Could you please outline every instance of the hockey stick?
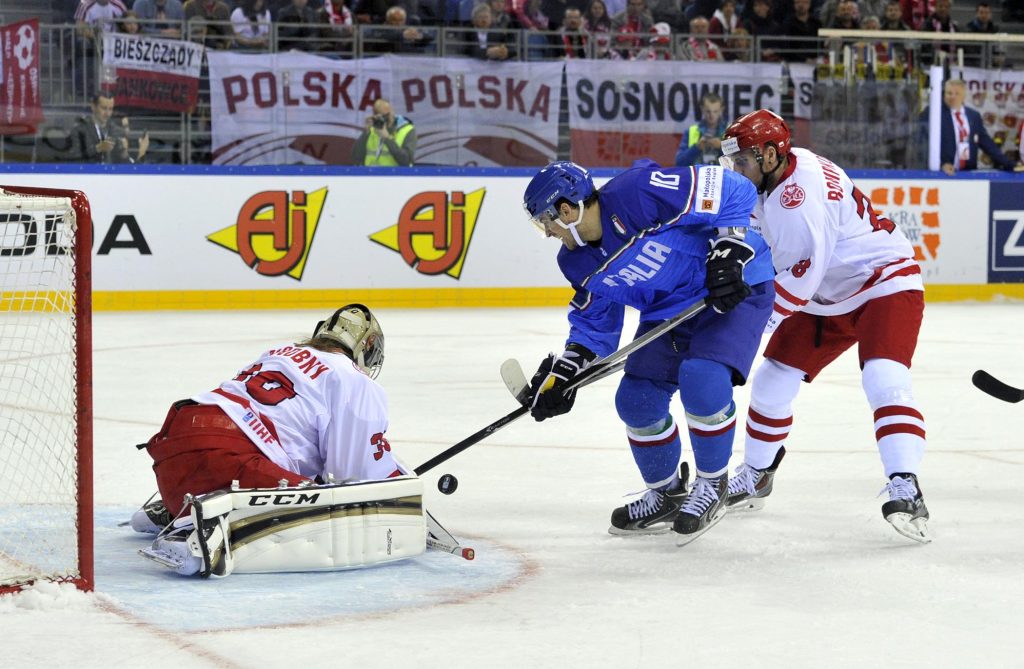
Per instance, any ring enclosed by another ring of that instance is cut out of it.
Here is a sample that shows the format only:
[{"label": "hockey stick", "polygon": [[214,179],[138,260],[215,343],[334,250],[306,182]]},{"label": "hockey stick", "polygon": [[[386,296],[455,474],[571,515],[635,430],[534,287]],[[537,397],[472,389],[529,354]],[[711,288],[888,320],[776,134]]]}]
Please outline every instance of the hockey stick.
[{"label": "hockey stick", "polygon": [[1024,401],[1024,390],[1013,387],[1000,381],[988,373],[982,370],[977,370],[972,377],[972,381],[975,386],[987,394],[1003,401],[1011,403],[1016,403]]},{"label": "hockey stick", "polygon": [[[617,370],[613,368],[634,351],[646,345],[685,321],[702,312],[707,307],[706,303],[702,300],[695,303],[677,315],[664,321],[647,332],[611,354],[595,362],[580,373],[565,387],[565,391],[584,386]],[[530,412],[530,406],[522,405],[515,410],[431,458],[414,469],[416,475],[421,475],[458,454]]]},{"label": "hockey stick", "polygon": [[[510,392],[520,404],[527,404],[530,400],[530,384],[518,361],[514,359],[508,359],[502,365],[500,370],[502,378]],[[586,386],[613,374],[624,368],[626,360],[622,360],[583,382],[578,387]]]}]

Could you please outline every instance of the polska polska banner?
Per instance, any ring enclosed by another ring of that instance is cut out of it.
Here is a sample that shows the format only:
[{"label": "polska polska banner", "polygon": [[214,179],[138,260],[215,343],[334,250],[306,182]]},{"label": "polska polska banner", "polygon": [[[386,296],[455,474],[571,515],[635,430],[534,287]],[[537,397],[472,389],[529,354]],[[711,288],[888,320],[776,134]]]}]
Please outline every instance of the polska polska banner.
[{"label": "polska polska banner", "polygon": [[117,105],[188,113],[194,108],[198,98],[198,87],[204,47],[194,42],[106,32],[103,36],[103,62],[108,71],[114,71],[113,94]]},{"label": "polska polska banner", "polygon": [[34,134],[37,126],[43,119],[39,85],[39,20],[33,19],[0,27],[0,135]]},{"label": "polska polska banner", "polygon": [[[365,118],[371,114],[372,102],[379,97],[391,99],[390,68],[386,59],[380,58],[343,61],[297,52],[274,54],[241,54],[211,50],[207,55],[210,73],[213,163],[228,165],[321,164],[349,164],[352,145],[364,127]],[[396,114],[403,111],[396,106]]]},{"label": "polska polska banner", "polygon": [[571,59],[566,63],[569,98],[569,118],[573,161],[590,167],[609,166],[627,166],[638,158],[649,157],[663,165],[672,165],[682,134],[700,118],[700,98],[706,92],[714,92],[722,97],[724,105],[723,117],[728,121],[759,108],[778,110],[782,69],[779,63],[744,64],[701,62],[697,68],[677,61],[607,61]]},{"label": "polska polska banner", "polygon": [[462,59],[387,56],[353,61],[340,61],[303,53],[247,55],[213,51],[208,54],[210,69],[214,164],[350,164],[351,149],[372,112],[372,102],[381,96],[391,102],[394,112],[413,121],[418,135],[415,164],[508,166],[545,164],[555,158],[557,148],[559,89],[562,63],[496,63]]},{"label": "polska polska banner", "polygon": [[416,159],[419,164],[478,166],[539,166],[555,160],[557,154],[562,62],[496,62],[471,59],[428,59],[410,56],[392,56],[393,106],[415,122],[419,139]]}]

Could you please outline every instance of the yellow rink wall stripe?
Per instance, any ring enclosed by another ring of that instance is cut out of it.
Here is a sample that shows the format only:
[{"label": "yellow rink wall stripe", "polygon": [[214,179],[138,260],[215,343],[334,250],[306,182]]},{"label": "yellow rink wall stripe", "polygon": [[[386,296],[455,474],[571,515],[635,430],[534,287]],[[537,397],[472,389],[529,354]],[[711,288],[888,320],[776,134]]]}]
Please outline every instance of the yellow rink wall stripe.
[{"label": "yellow rink wall stripe", "polygon": [[566,306],[574,293],[567,287],[549,288],[510,288],[377,289],[329,290],[301,290],[149,291],[98,291],[93,294],[93,311],[275,309],[332,309],[347,303],[362,302],[374,308],[516,307]]},{"label": "yellow rink wall stripe", "polygon": [[[362,302],[377,308],[535,307],[567,306],[573,291],[564,287],[550,288],[513,288],[374,289],[336,290],[242,290],[204,291],[96,291],[93,296],[94,311],[278,309],[318,309],[333,308],[351,302]],[[1024,299],[1024,284],[975,284],[971,285],[932,285],[926,287],[926,299],[930,302],[944,302],[970,300],[987,301],[1006,299]]]}]

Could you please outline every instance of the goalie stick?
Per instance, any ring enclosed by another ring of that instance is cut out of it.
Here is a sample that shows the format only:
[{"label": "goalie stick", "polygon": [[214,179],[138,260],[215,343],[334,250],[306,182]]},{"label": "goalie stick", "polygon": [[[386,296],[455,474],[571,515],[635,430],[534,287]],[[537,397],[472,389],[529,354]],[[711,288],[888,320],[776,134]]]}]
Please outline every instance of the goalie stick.
[{"label": "goalie stick", "polygon": [[972,379],[973,384],[979,389],[991,396],[1006,402],[1013,403],[1021,402],[1024,398],[1024,390],[1016,388],[1000,381],[988,373],[982,370],[978,370],[973,374]]},{"label": "goalie stick", "polygon": [[[611,354],[596,361],[576,376],[566,385],[565,391],[584,386],[617,371],[616,365],[624,362],[627,356],[689,319],[701,313],[708,305],[702,300],[693,304],[675,316],[666,320]],[[413,470],[419,476],[486,438],[492,434],[530,412],[530,406],[522,405],[515,410],[431,458]]]}]

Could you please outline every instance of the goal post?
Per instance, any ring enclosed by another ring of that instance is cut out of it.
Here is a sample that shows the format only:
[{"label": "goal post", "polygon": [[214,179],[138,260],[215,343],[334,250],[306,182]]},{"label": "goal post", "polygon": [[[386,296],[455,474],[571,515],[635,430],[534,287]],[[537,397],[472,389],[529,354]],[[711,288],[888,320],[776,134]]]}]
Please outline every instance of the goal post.
[{"label": "goal post", "polygon": [[93,554],[91,267],[92,224],[88,199],[80,191],[29,187],[0,186],[0,593],[15,591],[29,583],[42,580],[70,582],[89,591],[94,585]]}]

